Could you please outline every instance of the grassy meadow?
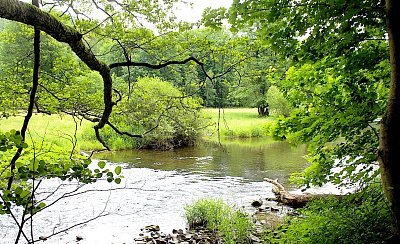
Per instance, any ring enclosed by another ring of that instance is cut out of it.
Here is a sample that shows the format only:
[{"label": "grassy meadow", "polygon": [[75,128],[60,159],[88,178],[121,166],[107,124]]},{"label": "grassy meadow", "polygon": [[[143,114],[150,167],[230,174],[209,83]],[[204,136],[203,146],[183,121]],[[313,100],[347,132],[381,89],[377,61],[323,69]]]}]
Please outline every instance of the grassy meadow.
[{"label": "grassy meadow", "polygon": [[[76,142],[76,150],[85,150],[102,149],[102,145],[96,141],[92,127],[93,123],[86,121],[74,120],[71,116],[65,115],[56,115],[34,114],[30,121],[29,128],[27,135],[27,143],[32,145],[32,139],[35,143],[39,143],[43,141],[67,149],[72,149],[73,143],[71,142]],[[226,109],[221,109],[220,130],[221,139],[226,138],[230,139],[237,138],[253,138],[265,136],[266,134],[264,127],[266,123],[274,119],[270,117],[259,117],[256,108],[230,108]],[[211,125],[206,129],[204,138],[208,140],[217,140],[218,136],[217,130],[218,114],[218,109],[212,108],[207,108],[203,110],[205,116],[209,118]],[[0,119],[0,131],[5,132],[9,131],[13,129],[20,130],[25,115],[21,114],[16,116],[7,118]],[[117,145],[112,148],[117,149],[129,148],[130,145]],[[120,142],[123,144],[127,142]]]},{"label": "grassy meadow", "polygon": [[[259,117],[258,115],[257,108],[228,108],[220,110],[220,133],[221,137],[230,138],[249,138],[262,137],[267,135],[264,128],[265,124],[274,120],[274,117]],[[206,138],[210,138],[217,137],[217,126],[219,110],[214,108],[207,108],[203,110],[206,117],[211,118],[212,124],[206,131]]]},{"label": "grassy meadow", "polygon": [[[85,133],[93,133],[94,138],[94,131],[89,129],[93,126],[92,122],[76,120],[76,124],[72,117],[67,115],[56,115],[34,114],[30,121],[27,133],[27,142],[30,146],[33,140],[36,143],[40,143],[44,141],[49,144],[53,144],[66,149],[71,149],[73,146],[73,142],[77,142],[77,147],[75,148],[79,150],[100,149],[102,145],[96,141],[83,139],[86,137]],[[0,131],[5,132],[12,130],[20,130],[25,116],[23,114],[12,117],[0,119]]]}]

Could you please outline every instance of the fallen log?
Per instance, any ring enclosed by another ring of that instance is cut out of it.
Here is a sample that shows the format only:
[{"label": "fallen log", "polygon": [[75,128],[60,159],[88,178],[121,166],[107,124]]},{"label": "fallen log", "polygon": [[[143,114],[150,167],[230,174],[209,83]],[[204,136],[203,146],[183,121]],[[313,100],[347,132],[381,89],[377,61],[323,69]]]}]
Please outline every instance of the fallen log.
[{"label": "fallen log", "polygon": [[321,198],[325,198],[331,196],[339,198],[343,197],[343,195],[321,194],[311,194],[307,193],[303,194],[293,194],[287,191],[282,184],[279,183],[277,179],[273,180],[268,178],[264,178],[264,180],[272,184],[273,184],[273,186],[272,190],[276,197],[276,201],[290,207],[295,208],[301,208],[305,206],[311,199]]}]

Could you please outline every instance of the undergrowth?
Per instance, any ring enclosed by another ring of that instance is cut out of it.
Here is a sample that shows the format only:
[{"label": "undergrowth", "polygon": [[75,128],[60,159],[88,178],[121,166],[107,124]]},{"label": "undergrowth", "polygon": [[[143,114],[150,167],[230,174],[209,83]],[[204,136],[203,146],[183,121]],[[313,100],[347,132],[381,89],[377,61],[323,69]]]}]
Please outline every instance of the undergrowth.
[{"label": "undergrowth", "polygon": [[200,226],[204,227],[211,231],[215,232],[223,238],[225,243],[233,244],[236,243],[250,243],[249,237],[254,226],[253,222],[250,216],[242,210],[236,209],[223,202],[222,200],[206,199],[201,199],[185,207],[185,215],[190,227],[193,228]]},{"label": "undergrowth", "polygon": [[332,243],[350,243],[354,244],[373,243],[385,243],[393,234],[391,226],[391,214],[388,206],[382,191],[379,187],[371,187],[361,192],[339,198],[332,197],[325,199],[320,199],[310,202],[304,209],[300,210],[301,215],[297,217],[288,219],[284,224],[273,230],[265,230],[263,237],[263,243],[302,243],[313,244],[322,243],[327,244]]}]

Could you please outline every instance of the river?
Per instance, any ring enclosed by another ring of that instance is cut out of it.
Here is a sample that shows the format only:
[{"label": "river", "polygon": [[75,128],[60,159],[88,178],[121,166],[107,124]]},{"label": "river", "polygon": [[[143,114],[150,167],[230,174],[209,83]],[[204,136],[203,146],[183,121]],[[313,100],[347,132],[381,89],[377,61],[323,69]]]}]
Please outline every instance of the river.
[{"label": "river", "polygon": [[[39,190],[38,200],[45,198],[48,204],[60,198],[63,194],[69,197],[60,199],[53,205],[35,216],[33,224],[34,236],[48,236],[78,223],[88,221],[83,224],[48,239],[45,243],[76,243],[75,239],[77,235],[85,238],[78,243],[133,243],[133,238],[137,236],[141,228],[153,224],[159,225],[164,233],[170,233],[174,227],[185,229],[184,206],[198,199],[206,197],[222,199],[231,204],[249,209],[251,200],[273,196],[270,184],[263,181],[263,177],[277,178],[293,190],[287,181],[290,174],[301,170],[307,165],[303,157],[307,151],[305,145],[295,148],[284,142],[273,142],[268,139],[262,139],[225,141],[223,148],[214,143],[204,143],[195,147],[166,151],[131,150],[106,153],[95,155],[96,160],[106,160],[109,167],[122,166],[124,178],[120,185],[108,183],[104,180],[88,185],[81,185],[76,182],[64,182],[57,180],[44,180]],[[12,243],[17,229],[10,216],[0,216],[0,243]]]}]

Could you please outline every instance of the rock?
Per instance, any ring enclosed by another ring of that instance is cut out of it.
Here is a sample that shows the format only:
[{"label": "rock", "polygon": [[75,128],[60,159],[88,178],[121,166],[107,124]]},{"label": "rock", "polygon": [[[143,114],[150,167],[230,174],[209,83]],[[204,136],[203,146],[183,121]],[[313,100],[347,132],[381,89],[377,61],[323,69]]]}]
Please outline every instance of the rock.
[{"label": "rock", "polygon": [[263,203],[261,199],[257,200],[255,200],[250,204],[254,207],[258,207],[262,206]]},{"label": "rock", "polygon": [[179,234],[183,234],[184,233],[182,229],[180,229],[176,232]]},{"label": "rock", "polygon": [[278,212],[281,210],[278,208],[271,207],[271,211],[274,212]]},{"label": "rock", "polygon": [[147,229],[149,231],[160,231],[160,227],[157,225],[148,225],[150,226],[146,226],[145,229]]},{"label": "rock", "polygon": [[252,243],[260,243],[261,242],[260,238],[256,237],[258,236],[252,235],[251,236]]}]

